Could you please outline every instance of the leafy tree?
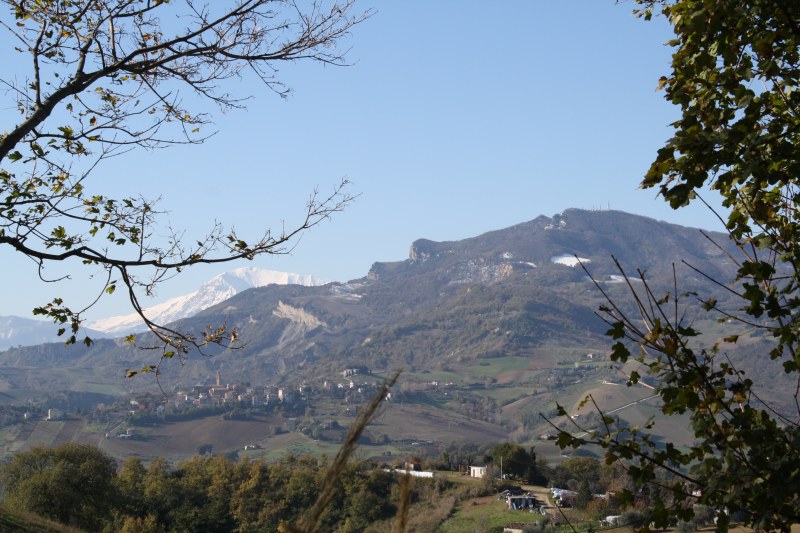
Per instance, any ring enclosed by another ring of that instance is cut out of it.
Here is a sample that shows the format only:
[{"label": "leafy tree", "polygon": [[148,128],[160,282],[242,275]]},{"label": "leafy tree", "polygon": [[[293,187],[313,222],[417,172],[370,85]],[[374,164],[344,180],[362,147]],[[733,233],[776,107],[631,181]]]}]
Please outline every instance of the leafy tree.
[{"label": "leafy tree", "polygon": [[621,493],[627,489],[629,490],[633,489],[633,484],[625,469],[624,465],[618,462],[614,462],[610,464],[602,464],[600,467],[599,478],[598,480],[600,491],[606,492]]},{"label": "leafy tree", "polygon": [[144,503],[144,481],[146,474],[146,470],[140,459],[135,457],[131,457],[125,461],[117,473],[115,480],[116,491],[119,495],[119,499],[116,507],[118,512],[123,515],[137,516],[137,518],[143,519],[147,510]]},{"label": "leafy tree", "polygon": [[156,516],[158,523],[167,524],[173,520],[174,514],[181,502],[181,497],[176,479],[170,465],[162,458],[156,458],[148,464],[142,484],[143,488],[142,498],[145,504],[144,509],[147,514]]},{"label": "leafy tree", "polygon": [[575,502],[575,507],[581,510],[585,510],[587,506],[592,500],[593,496],[591,488],[589,482],[585,480],[581,480],[578,484],[577,496]]},{"label": "leafy tree", "polygon": [[[674,209],[698,200],[711,206],[701,195],[718,193],[726,213],[720,216],[741,255],[730,257],[739,266],[736,280],[714,280],[736,297],[740,307],[724,308],[714,299],[703,299],[699,305],[772,341],[761,357],[780,361],[786,373],[800,380],[800,299],[797,292],[800,281],[800,114],[800,3],[784,0],[636,0],[638,15],[646,19],[662,15],[674,29],[672,71],[659,81],[667,99],[681,110],[671,138],[661,148],[641,185],[657,188]],[[755,382],[725,354],[725,347],[740,340],[733,334],[714,346],[702,346],[697,331],[683,320],[679,280],[665,296],[657,296],[641,274],[643,291],[630,290],[641,314],[632,316],[611,300],[602,310],[615,340],[611,359],[623,362],[636,357],[655,381],[665,415],[688,413],[697,443],[688,449],[656,445],[646,428],[615,429],[611,417],[603,417],[603,427],[583,439],[561,434],[562,445],[579,445],[592,441],[607,448],[608,460],[625,459],[629,472],[640,485],[656,481],[659,469],[669,470],[671,499],[656,503],[654,522],[663,527],[673,515],[690,521],[694,503],[719,511],[718,531],[727,528],[728,513],[741,515],[748,525],[762,529],[787,531],[800,520],[800,425],[800,387],[795,392],[795,407],[786,412],[760,399]],[[628,381],[635,384],[641,376],[634,371]]]},{"label": "leafy tree", "polygon": [[566,459],[552,470],[551,480],[554,486],[577,491],[581,482],[587,482],[590,488],[590,491],[594,492],[598,484],[600,473],[600,464],[597,459],[588,457],[580,457],[577,456]]},{"label": "leafy tree", "polygon": [[265,528],[265,522],[262,513],[265,508],[266,497],[273,488],[270,482],[270,468],[262,462],[252,462],[245,460],[238,465],[239,473],[237,477],[241,480],[234,489],[230,504],[232,514],[242,531],[255,531],[260,527]]},{"label": "leafy tree", "polygon": [[[155,201],[144,198],[110,198],[93,189],[90,177],[104,160],[138,148],[153,149],[178,144],[201,144],[210,134],[211,116],[204,104],[223,110],[242,107],[247,96],[225,92],[226,84],[249,73],[270,90],[284,96],[288,90],[276,77],[278,62],[309,60],[337,66],[345,63],[336,43],[371,13],[353,14],[352,0],[320,0],[302,4],[272,0],[242,0],[236,3],[148,0],[113,0],[39,1],[5,0],[0,25],[15,46],[6,53],[19,53],[25,70],[13,71],[17,61],[7,61],[1,80],[6,109],[17,109],[20,120],[0,136],[0,245],[33,259],[43,280],[51,263],[80,261],[88,268],[105,272],[97,297],[123,287],[134,309],[155,335],[166,358],[214,343],[228,345],[236,340],[235,332],[213,327],[198,333],[178,332],[146,319],[138,298],[140,290],[149,295],[160,281],[192,265],[254,258],[258,255],[287,253],[297,236],[343,208],[353,198],[343,191],[344,181],[329,195],[312,193],[300,224],[275,232],[267,230],[252,240],[216,223],[204,237],[186,242],[175,230],[166,240]],[[59,297],[33,311],[60,324],[59,334],[69,333],[67,343],[75,343],[85,309],[75,310]],[[180,91],[192,95],[183,102]]]},{"label": "leafy tree", "polygon": [[131,516],[126,516],[122,524],[117,531],[120,533],[161,533],[165,530],[158,524],[154,515],[148,515],[148,517],[142,518]]},{"label": "leafy tree", "polygon": [[502,467],[502,474],[531,483],[533,479],[538,477],[538,473],[536,461],[536,455],[532,446],[528,452],[524,447],[517,444],[509,442],[497,443],[492,450],[492,461],[495,466]]},{"label": "leafy tree", "polygon": [[35,513],[62,523],[89,530],[99,530],[108,519],[115,500],[114,481],[116,462],[93,446],[68,443],[55,448],[38,447],[26,452],[15,453],[11,461],[1,466],[0,475],[6,504],[10,507]]},{"label": "leafy tree", "polygon": [[391,486],[396,483],[391,474],[374,469],[368,472],[361,471],[356,464],[343,477],[343,492],[346,497],[347,508],[343,510],[346,517],[341,531],[364,531],[369,525],[392,516],[394,509],[386,495],[391,493]]},{"label": "leafy tree", "polygon": [[224,456],[217,457],[195,457],[181,464],[173,475],[178,505],[171,510],[171,525],[176,529],[182,531],[198,531],[223,532],[235,529],[235,523],[230,511],[230,505],[232,488],[236,481],[234,464]]}]

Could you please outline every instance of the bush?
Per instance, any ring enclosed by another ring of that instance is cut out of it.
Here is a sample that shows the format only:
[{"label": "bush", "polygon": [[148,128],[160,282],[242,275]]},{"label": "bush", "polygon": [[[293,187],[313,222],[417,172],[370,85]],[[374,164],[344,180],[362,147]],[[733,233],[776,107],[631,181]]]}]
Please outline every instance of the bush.
[{"label": "bush", "polygon": [[635,510],[626,511],[620,515],[619,525],[626,526],[631,526],[632,531],[637,529],[645,523],[647,516],[643,512]]}]

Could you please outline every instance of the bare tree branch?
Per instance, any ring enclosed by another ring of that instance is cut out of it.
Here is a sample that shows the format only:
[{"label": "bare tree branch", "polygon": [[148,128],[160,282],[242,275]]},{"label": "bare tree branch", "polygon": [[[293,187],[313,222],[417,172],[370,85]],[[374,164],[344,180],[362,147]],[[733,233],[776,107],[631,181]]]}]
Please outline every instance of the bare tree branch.
[{"label": "bare tree branch", "polygon": [[[217,109],[240,108],[251,94],[235,95],[223,90],[229,80],[250,75],[282,96],[287,90],[277,77],[279,63],[304,60],[333,65],[347,65],[341,43],[353,27],[368,18],[373,12],[356,12],[352,0],[319,0],[303,5],[287,0],[239,0],[234,3],[200,3],[193,0],[166,2],[155,0],[81,0],[74,2],[27,2],[23,0],[4,0],[0,25],[18,44],[16,51],[30,59],[28,73],[4,73],[0,81],[22,118],[0,138],[0,245],[31,258],[41,271],[47,263],[75,260],[104,269],[107,278],[100,293],[113,292],[117,284],[125,287],[132,306],[156,337],[166,358],[212,344],[232,345],[237,334],[223,327],[189,335],[148,321],[137,299],[137,289],[150,294],[158,283],[191,265],[223,263],[262,255],[290,253],[300,235],[346,207],[355,197],[346,191],[348,180],[343,180],[327,195],[314,190],[298,223],[276,232],[267,229],[254,241],[247,241],[216,222],[206,236],[187,244],[182,232],[172,230],[167,241],[154,237],[161,221],[154,202],[145,198],[111,198],[90,192],[90,176],[103,161],[137,148],[154,149],[179,144],[200,144],[212,134],[200,130],[211,123],[212,115],[201,108],[204,101]],[[75,312],[58,299],[34,310],[78,332],[85,309]],[[184,92],[193,96],[190,105],[181,100]]]}]

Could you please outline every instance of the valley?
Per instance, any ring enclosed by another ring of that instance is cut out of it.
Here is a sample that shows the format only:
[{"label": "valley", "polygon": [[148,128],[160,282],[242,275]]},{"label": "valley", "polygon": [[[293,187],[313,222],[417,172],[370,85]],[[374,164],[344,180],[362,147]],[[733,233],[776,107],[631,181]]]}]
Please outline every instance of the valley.
[{"label": "valley", "polygon": [[[214,385],[168,394],[160,392],[102,397],[107,401],[87,410],[75,407],[82,396],[41,399],[37,410],[7,417],[0,433],[0,451],[5,455],[39,445],[52,446],[67,442],[92,444],[121,461],[133,456],[147,460],[160,456],[172,461],[183,461],[200,452],[272,460],[291,454],[334,455],[361,405],[374,394],[387,372],[375,372],[367,374],[335,375],[321,382],[307,381],[303,387],[290,390],[273,386],[225,385],[232,391],[236,388],[241,393],[207,397]],[[538,454],[554,464],[562,459],[563,452],[550,440],[556,433],[544,416],[568,431],[570,424],[556,416],[557,402],[572,413],[576,433],[598,421],[590,406],[578,407],[584,397],[590,393],[602,409],[635,425],[659,414],[650,389],[641,385],[628,387],[600,352],[543,349],[541,355],[495,357],[470,363],[455,363],[441,370],[416,370],[403,372],[375,422],[367,428],[360,444],[358,456],[392,464],[409,456],[436,457],[453,445],[474,444],[481,446],[509,440],[536,448]],[[684,447],[692,443],[688,432],[679,422],[669,419],[655,427],[662,439]],[[64,412],[64,420],[46,420],[49,409]],[[28,406],[38,402],[31,397]]]},{"label": "valley", "polygon": [[[187,332],[222,323],[236,330],[242,343],[234,349],[187,354],[182,360],[163,360],[157,380],[151,373],[126,379],[125,372],[154,362],[147,334],[138,336],[134,345],[97,337],[90,346],[49,344],[15,347],[0,353],[0,405],[7,409],[0,447],[5,454],[51,440],[94,443],[115,457],[185,459],[202,450],[218,454],[278,457],[286,453],[333,454],[359,407],[371,397],[380,382],[398,370],[402,372],[379,419],[365,431],[360,454],[389,462],[410,455],[436,456],[459,442],[487,446],[494,442],[511,441],[532,447],[554,464],[564,458],[551,439],[557,427],[577,434],[600,427],[595,406],[627,425],[640,425],[654,417],[657,439],[683,447],[693,444],[682,418],[663,418],[647,380],[628,387],[625,376],[637,367],[611,362],[607,325],[595,314],[604,301],[600,288],[634,314],[624,278],[612,258],[630,270],[632,289],[643,287],[635,272],[640,268],[653,290],[671,290],[673,267],[683,270],[680,290],[698,294],[705,292],[723,300],[726,294],[697,274],[698,270],[720,279],[732,278],[734,270],[723,254],[725,236],[711,235],[718,247],[698,231],[620,212],[571,210],[454,243],[416,240],[406,261],[375,263],[365,277],[345,283],[258,286],[258,281],[213,281],[202,292],[204,301],[215,301],[214,286],[234,296],[170,325]],[[757,349],[764,340],[733,324],[720,324],[693,305],[693,298],[684,298],[685,319],[708,333],[699,341],[709,344],[734,333],[741,339],[726,349],[732,358],[746,362],[748,349]],[[69,420],[56,432],[56,422],[42,421],[49,409],[60,409]],[[785,400],[774,386],[764,396],[778,405]],[[559,404],[571,416],[557,417]],[[251,269],[246,280],[260,279]],[[32,409],[34,419],[19,418]]]}]

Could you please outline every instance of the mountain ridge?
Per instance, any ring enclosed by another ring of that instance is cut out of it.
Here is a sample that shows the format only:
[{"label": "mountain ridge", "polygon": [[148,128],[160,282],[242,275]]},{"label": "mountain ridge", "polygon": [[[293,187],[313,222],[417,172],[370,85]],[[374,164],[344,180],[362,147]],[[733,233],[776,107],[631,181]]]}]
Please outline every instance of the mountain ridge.
[{"label": "mountain ridge", "polygon": [[[4,350],[14,346],[48,343],[62,341],[65,339],[57,335],[57,327],[50,321],[32,319],[10,315],[11,316],[0,316],[0,350]],[[89,328],[84,328],[84,332],[92,338],[105,338],[105,333]]]},{"label": "mountain ridge", "polygon": [[[624,365],[609,358],[612,339],[607,338],[608,325],[596,315],[607,294],[634,321],[639,310],[629,291],[643,289],[643,283],[627,283],[614,258],[636,279],[642,271],[655,298],[670,292],[668,312],[704,334],[693,340],[705,346],[736,336],[737,343],[723,342],[724,357],[760,385],[757,396],[779,412],[794,409],[793,387],[778,361],[769,360],[770,339],[759,332],[703,311],[696,299],[715,298],[719,307],[734,309],[742,302],[697,272],[703,272],[722,282],[734,280],[738,269],[728,256],[737,252],[725,233],[706,232],[622,212],[569,210],[459,241],[414,240],[404,260],[374,263],[363,278],[320,286],[272,285],[241,291],[226,300],[169,326],[196,335],[210,324],[235,329],[241,342],[233,350],[210,346],[176,358],[159,360],[160,350],[143,350],[117,339],[97,339],[91,346],[52,344],[15,348],[0,353],[0,398],[29,398],[43,391],[102,391],[131,399],[151,391],[158,404],[189,412],[188,391],[207,388],[220,381],[242,390],[298,391],[298,403],[255,406],[240,398],[225,407],[250,411],[268,410],[296,419],[300,433],[351,416],[385,377],[401,371],[385,413],[395,418],[376,424],[384,442],[415,442],[434,438],[440,445],[477,436],[457,420],[474,419],[496,434],[530,445],[558,460],[562,452],[540,438],[553,429],[543,418],[554,421],[560,404],[586,427],[601,422],[582,399],[592,394],[600,406],[634,426],[658,418],[658,439],[684,446],[693,445],[683,419],[664,419],[652,394],[646,371],[634,357]],[[127,369],[137,370],[158,363],[157,379],[124,377]],[[626,377],[636,370],[643,377],[637,386],[625,387]],[[139,347],[158,343],[147,333],[136,338]],[[161,440],[149,443],[148,453],[162,453]],[[419,430],[424,423],[442,429],[432,434]]]},{"label": "mountain ridge", "polygon": [[[201,285],[197,290],[187,294],[178,296],[144,309],[145,315],[154,322],[164,324],[192,316],[203,310],[226,300],[243,290],[275,284],[281,285],[292,284],[307,286],[323,285],[328,282],[310,275],[306,275],[261,269],[254,267],[244,267],[219,274]],[[87,324],[88,328],[113,336],[120,336],[144,331],[146,327],[137,313],[114,316],[93,321]]]},{"label": "mountain ridge", "polygon": [[[623,296],[625,288],[612,256],[628,268],[645,270],[652,286],[672,289],[673,265],[680,270],[682,290],[700,292],[708,282],[680,261],[684,260],[717,279],[732,280],[736,269],[721,259],[725,256],[705,235],[726,247],[727,235],[688,228],[618,211],[588,211],[571,209],[550,217],[540,216],[530,221],[458,241],[414,240],[406,260],[374,263],[365,276],[345,283],[331,283],[323,286],[273,285],[243,291],[171,326],[197,332],[209,324],[225,324],[236,331],[243,344],[237,350],[207,349],[205,358],[193,353],[173,370],[175,381],[192,382],[209,379],[222,364],[230,378],[245,381],[277,379],[300,382],[312,375],[324,375],[355,365],[376,368],[415,368],[440,369],[455,361],[472,361],[504,355],[524,356],[551,344],[596,347],[607,345],[606,326],[594,313],[603,300],[592,281],[578,264],[562,258],[581,257],[587,270],[609,293]],[[38,364],[92,367],[97,360],[114,361],[110,368],[95,369],[107,379],[117,379],[126,370],[152,361],[153,353],[100,339],[90,349],[41,346],[12,350],[0,358],[0,365]],[[147,345],[147,333],[137,340]]]}]

